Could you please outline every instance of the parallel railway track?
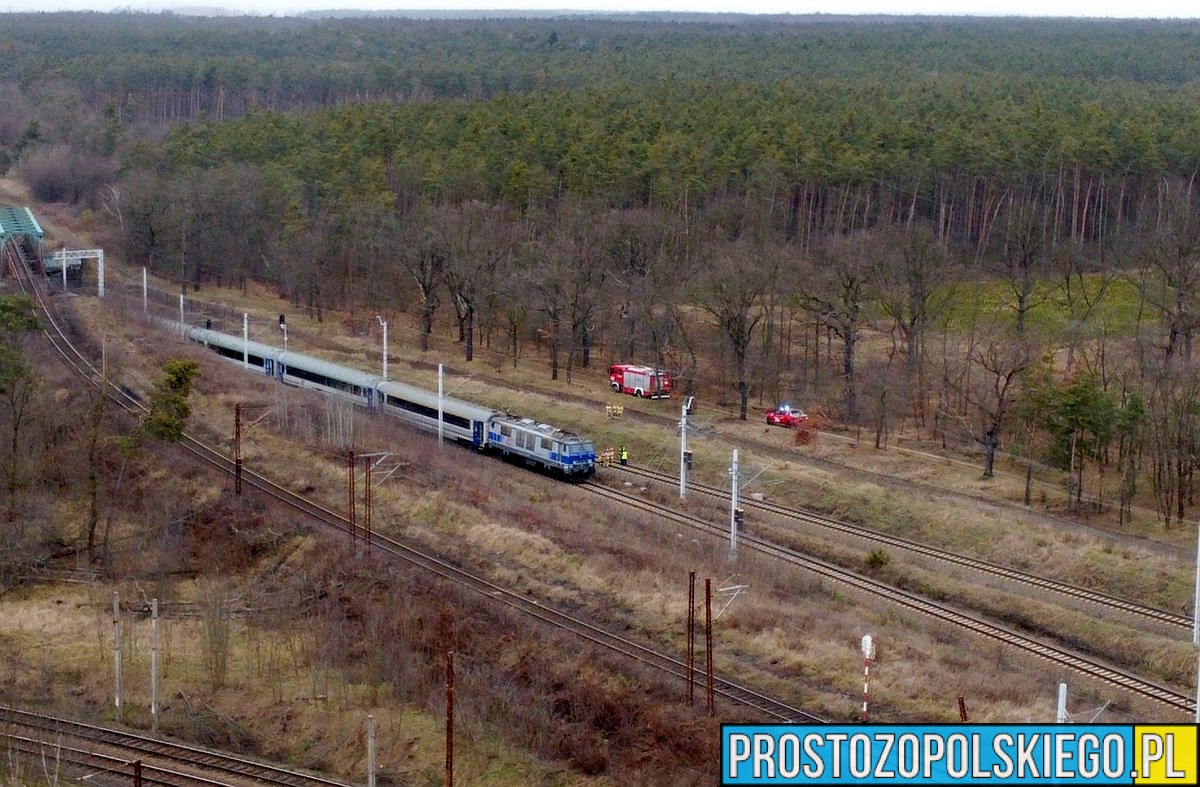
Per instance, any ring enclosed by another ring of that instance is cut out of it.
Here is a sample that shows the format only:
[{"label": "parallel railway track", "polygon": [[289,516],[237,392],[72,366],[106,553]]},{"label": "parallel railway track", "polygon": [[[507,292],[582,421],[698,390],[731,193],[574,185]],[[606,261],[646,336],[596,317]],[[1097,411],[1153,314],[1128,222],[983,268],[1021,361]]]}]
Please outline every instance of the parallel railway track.
[{"label": "parallel railway track", "polygon": [[[1086,656],[1066,650],[905,591],[750,534],[741,534],[739,540],[740,547],[780,561],[936,619],[963,628],[976,635],[1000,642],[1098,681],[1121,689],[1133,695],[1160,703],[1180,712],[1194,713],[1195,703],[1190,696],[1171,688],[1154,683]],[[597,495],[651,515],[655,521],[670,521],[716,538],[725,539],[729,533],[724,524],[716,524],[634,495],[625,493],[593,481],[585,484],[585,488]]]},{"label": "parallel railway track", "polygon": [[218,785],[241,784],[284,785],[291,787],[348,787],[347,783],[318,775],[299,772],[252,759],[131,732],[44,715],[24,710],[0,706],[0,735],[13,749],[33,758],[57,758],[74,765],[128,779],[132,776],[130,757],[117,757],[112,753],[118,751],[140,761],[143,782],[168,785]]},{"label": "parallel railway track", "polygon": [[[777,504],[740,496],[738,506],[762,511],[783,519],[889,546],[1042,590],[1049,591],[1154,622],[1192,631],[1193,617],[1141,604],[1097,591],[941,549],[909,539]],[[621,470],[641,478],[674,486],[679,481],[677,477],[653,469],[625,465]],[[730,496],[728,490],[689,481],[687,490],[727,501]]]},{"label": "parallel railway track", "polygon": [[[461,587],[474,591],[518,612],[537,619],[556,629],[571,633],[578,638],[672,676],[687,685],[688,665],[669,653],[612,633],[584,620],[560,611],[453,564],[449,560],[376,533],[371,533],[368,547],[431,572]],[[714,680],[714,695],[745,709],[757,711],[767,720],[821,723],[825,720],[778,698],[772,697],[751,687],[717,676]],[[348,517],[318,502],[292,491],[261,474],[243,467],[241,481],[265,495],[321,524],[347,535],[353,535]],[[61,328],[26,268],[22,286],[37,302],[48,323],[43,332],[55,350],[77,374],[97,385],[103,379],[90,361],[77,350]],[[203,462],[231,476],[235,471],[234,461],[219,450],[186,433],[178,444]],[[110,383],[106,395],[129,413],[145,414],[147,407],[132,394]],[[701,672],[694,670],[690,678],[699,685],[705,679]]]},{"label": "parallel railway track", "polygon": [[[1194,712],[1194,702],[1188,695],[1148,681],[1085,656],[1064,650],[857,574],[747,534],[741,538],[745,547],[812,571],[818,575],[842,583],[1011,646],[1099,681],[1182,712]],[[686,681],[688,668],[679,659],[628,639],[609,633],[594,625],[543,605],[456,566],[447,560],[377,534],[372,534],[370,547],[427,570],[574,635]],[[289,490],[253,471],[243,468],[243,482],[321,523],[349,535],[349,520],[339,513]],[[718,678],[714,690],[717,695],[776,720],[799,721],[823,721],[809,713],[750,688]],[[724,528],[592,482],[584,486],[591,492],[721,538]],[[43,302],[43,308],[52,326],[45,333],[55,348],[82,376],[95,382],[100,379],[93,366],[69,343]],[[217,450],[189,435],[180,443],[198,458],[228,474],[234,472],[233,461]],[[144,405],[127,393],[112,387],[108,395],[131,412],[145,412]],[[40,300],[36,286],[32,290]]]}]

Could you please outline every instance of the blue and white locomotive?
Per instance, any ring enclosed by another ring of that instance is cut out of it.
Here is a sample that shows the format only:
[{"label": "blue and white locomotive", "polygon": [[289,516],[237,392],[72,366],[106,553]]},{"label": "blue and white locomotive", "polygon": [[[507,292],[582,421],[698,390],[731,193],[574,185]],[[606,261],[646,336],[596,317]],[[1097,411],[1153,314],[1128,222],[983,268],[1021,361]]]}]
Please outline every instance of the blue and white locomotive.
[{"label": "blue and white locomotive", "polygon": [[[285,384],[313,389],[398,418],[423,429],[438,432],[439,396],[421,388],[392,380],[384,380],[368,373],[338,364],[205,328],[189,328],[186,334],[190,340],[204,345],[227,359],[247,365]],[[584,480],[595,472],[596,455],[594,443],[571,432],[543,423],[501,412],[459,399],[442,396],[441,401],[441,431],[444,436],[481,451],[545,470],[572,480]]]}]

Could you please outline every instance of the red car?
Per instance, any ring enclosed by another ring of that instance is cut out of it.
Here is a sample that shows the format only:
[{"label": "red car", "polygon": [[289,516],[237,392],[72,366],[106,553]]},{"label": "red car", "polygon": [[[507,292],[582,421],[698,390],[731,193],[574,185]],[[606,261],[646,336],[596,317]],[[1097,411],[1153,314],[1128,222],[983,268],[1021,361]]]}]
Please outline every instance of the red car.
[{"label": "red car", "polygon": [[777,425],[789,428],[794,428],[807,420],[807,416],[803,410],[793,408],[789,405],[781,405],[774,410],[767,412],[766,417],[766,422],[771,425]]}]

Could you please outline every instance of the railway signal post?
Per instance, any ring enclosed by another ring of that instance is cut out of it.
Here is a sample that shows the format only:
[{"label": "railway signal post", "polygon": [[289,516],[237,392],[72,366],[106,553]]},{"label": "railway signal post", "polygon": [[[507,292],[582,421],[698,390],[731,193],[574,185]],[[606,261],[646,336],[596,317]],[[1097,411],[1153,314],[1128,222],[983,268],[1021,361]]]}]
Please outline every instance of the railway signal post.
[{"label": "railway signal post", "polygon": [[732,452],[732,460],[729,472],[731,477],[730,532],[730,557],[735,559],[737,555],[738,503],[738,478],[739,470],[738,449],[734,448]]},{"label": "railway signal post", "polygon": [[870,635],[864,635],[861,642],[861,647],[864,658],[864,682],[861,720],[864,724],[869,721],[869,684],[870,666],[875,657],[875,645]]},{"label": "railway signal post", "polygon": [[686,499],[686,491],[687,477],[691,464],[691,454],[687,449],[687,415],[694,402],[694,398],[690,396],[681,408],[680,431],[680,471],[679,496],[681,500]]}]

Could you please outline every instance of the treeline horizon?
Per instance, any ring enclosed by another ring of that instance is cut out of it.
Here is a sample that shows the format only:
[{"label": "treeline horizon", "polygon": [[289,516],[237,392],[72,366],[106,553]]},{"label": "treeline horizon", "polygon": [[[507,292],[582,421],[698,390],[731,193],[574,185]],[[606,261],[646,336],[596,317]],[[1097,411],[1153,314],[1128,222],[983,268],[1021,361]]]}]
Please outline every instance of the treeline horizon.
[{"label": "treeline horizon", "polygon": [[856,82],[866,77],[880,78],[902,93],[905,79],[973,79],[987,75],[1023,81],[1055,80],[1184,88],[1200,80],[1200,21],[1041,19],[1008,18],[683,15],[658,22],[658,16],[463,19],[244,17],[185,17],[169,14],[0,14],[0,82],[11,82],[33,95],[39,85],[65,83],[96,113],[108,105],[129,124],[234,117],[255,109],[283,111],[363,101],[489,100],[499,96],[684,81],[711,82],[715,90],[730,85],[765,87],[780,83]]}]

